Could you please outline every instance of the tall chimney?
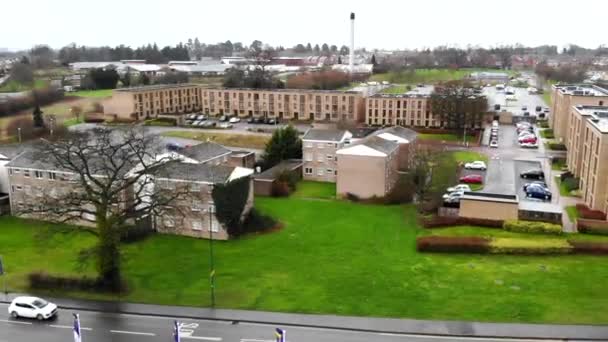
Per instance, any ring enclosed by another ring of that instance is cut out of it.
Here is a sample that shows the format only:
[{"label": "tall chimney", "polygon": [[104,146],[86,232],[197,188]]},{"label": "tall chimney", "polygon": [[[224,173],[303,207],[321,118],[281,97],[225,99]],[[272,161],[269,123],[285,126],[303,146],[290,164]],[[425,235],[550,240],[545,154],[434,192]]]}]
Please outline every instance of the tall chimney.
[{"label": "tall chimney", "polygon": [[351,11],[350,17],[351,27],[350,48],[349,68],[351,75],[354,71],[354,33],[355,13]]}]

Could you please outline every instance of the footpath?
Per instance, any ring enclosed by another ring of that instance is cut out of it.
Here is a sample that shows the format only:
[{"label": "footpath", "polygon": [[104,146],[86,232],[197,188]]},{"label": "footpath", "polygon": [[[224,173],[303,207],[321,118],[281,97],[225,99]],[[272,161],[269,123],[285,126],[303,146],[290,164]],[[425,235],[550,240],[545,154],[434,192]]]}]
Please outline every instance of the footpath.
[{"label": "footpath", "polygon": [[[352,331],[394,334],[408,334],[451,337],[504,338],[550,339],[588,341],[608,341],[608,326],[575,325],[524,324],[502,323],[490,323],[455,321],[443,321],[341,316],[285,313],[239,310],[186,307],[83,300],[56,298],[45,298],[64,309],[78,311],[88,311],[130,314],[148,316],[212,320],[264,324],[285,327],[293,326]],[[0,295],[0,302],[7,303],[19,294],[10,294],[6,296]]]}]

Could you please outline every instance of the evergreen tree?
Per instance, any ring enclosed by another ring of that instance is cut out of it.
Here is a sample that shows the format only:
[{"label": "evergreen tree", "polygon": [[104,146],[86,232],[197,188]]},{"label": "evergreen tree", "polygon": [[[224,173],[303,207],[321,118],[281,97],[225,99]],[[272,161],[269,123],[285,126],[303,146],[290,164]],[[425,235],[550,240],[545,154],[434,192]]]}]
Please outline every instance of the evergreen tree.
[{"label": "evergreen tree", "polygon": [[38,104],[36,104],[36,106],[33,112],[33,119],[34,127],[35,127],[39,128],[44,127],[44,123],[42,115],[43,113]]},{"label": "evergreen tree", "polygon": [[294,158],[298,159],[302,157],[302,143],[297,130],[293,126],[289,125],[289,126],[275,130],[270,141],[266,144],[263,156],[262,157],[262,164],[264,169],[267,169],[279,163],[280,161]]},{"label": "evergreen tree", "polygon": [[377,65],[375,54],[373,54],[371,58],[371,64],[375,66]]},{"label": "evergreen tree", "polygon": [[313,50],[311,44],[312,43],[307,43],[306,47],[306,51],[308,52],[312,52]]},{"label": "evergreen tree", "polygon": [[338,64],[342,64],[342,60],[340,54],[338,57]]}]

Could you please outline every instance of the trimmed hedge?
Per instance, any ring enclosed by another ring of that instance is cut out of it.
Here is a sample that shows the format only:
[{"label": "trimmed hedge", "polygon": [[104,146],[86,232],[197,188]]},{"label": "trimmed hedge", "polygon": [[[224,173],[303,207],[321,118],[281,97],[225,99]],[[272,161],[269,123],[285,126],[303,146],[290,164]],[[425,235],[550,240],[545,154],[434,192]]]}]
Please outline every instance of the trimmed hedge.
[{"label": "trimmed hedge", "polygon": [[576,241],[568,240],[569,244],[573,247],[573,253],[580,254],[591,254],[608,255],[608,243],[604,242],[590,242]]},{"label": "trimmed hedge", "polygon": [[417,251],[422,252],[433,252],[456,253],[488,253],[490,248],[490,239],[472,236],[473,237],[455,237],[433,236],[417,237],[416,244]]},{"label": "trimmed hedge", "polygon": [[528,221],[508,220],[503,224],[503,229],[507,231],[523,233],[549,234],[556,235],[561,235],[563,232],[561,225],[550,223],[534,221]]},{"label": "trimmed hedge", "polygon": [[608,235],[608,223],[604,226],[594,226],[588,225],[583,222],[577,220],[577,230],[581,233],[585,234],[604,235]]},{"label": "trimmed hedge", "polygon": [[419,220],[420,224],[425,228],[429,228],[448,227],[462,225],[469,225],[486,227],[495,228],[502,228],[505,221],[501,220],[479,219],[474,218],[452,217],[432,216],[434,217],[428,218],[421,217]]},{"label": "trimmed hedge", "polygon": [[145,239],[154,233],[154,230],[150,227],[144,224],[140,224],[142,225],[129,226],[125,228],[120,231],[120,241],[123,243],[131,243],[140,241]]},{"label": "trimmed hedge", "polygon": [[540,255],[563,254],[567,254],[571,252],[573,248],[567,241],[557,239],[549,241],[544,241],[540,242],[530,239],[498,238],[491,240],[490,247],[490,252],[493,254],[503,254],[526,255]]},{"label": "trimmed hedge", "polygon": [[566,145],[562,143],[549,142],[548,145],[549,149],[559,151],[566,151],[567,149]]}]

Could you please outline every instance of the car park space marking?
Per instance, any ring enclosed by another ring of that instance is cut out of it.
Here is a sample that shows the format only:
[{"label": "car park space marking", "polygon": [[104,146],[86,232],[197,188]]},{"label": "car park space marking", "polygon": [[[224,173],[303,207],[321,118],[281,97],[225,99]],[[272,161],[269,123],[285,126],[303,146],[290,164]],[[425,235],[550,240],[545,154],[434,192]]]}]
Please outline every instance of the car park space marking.
[{"label": "car park space marking", "polygon": [[124,331],[120,330],[110,330],[111,333],[120,334],[127,334],[136,335],[151,336],[155,336],[157,335],[153,333],[141,332]]},{"label": "car park space marking", "polygon": [[255,339],[242,339],[239,341],[244,342],[275,342],[275,340],[271,340]]},{"label": "car park space marking", "polygon": [[[185,339],[203,340],[208,341],[222,341],[222,338],[220,337],[213,337],[195,336],[180,336],[180,338]],[[273,340],[272,342],[274,342]]]},{"label": "car park space marking", "polygon": [[[48,325],[49,327],[65,329],[71,329],[75,328],[73,326],[61,325],[56,325],[50,324],[52,325]],[[90,331],[94,330],[92,328],[84,327],[80,327],[81,330]]]},{"label": "car park space marking", "polygon": [[14,320],[8,320],[0,319],[0,322],[12,324],[33,325],[32,324],[31,322],[16,321]]}]

